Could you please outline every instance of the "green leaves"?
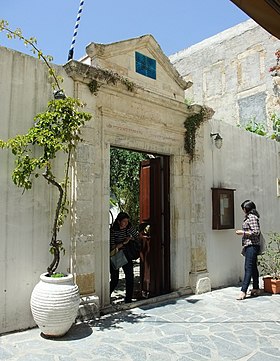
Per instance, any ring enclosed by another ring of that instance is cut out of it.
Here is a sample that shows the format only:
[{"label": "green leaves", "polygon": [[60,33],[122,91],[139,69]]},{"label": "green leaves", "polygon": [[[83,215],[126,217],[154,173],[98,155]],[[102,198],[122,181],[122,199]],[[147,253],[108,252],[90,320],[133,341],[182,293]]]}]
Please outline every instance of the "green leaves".
[{"label": "green leaves", "polygon": [[80,132],[80,128],[92,117],[89,113],[82,112],[78,109],[84,105],[79,100],[71,98],[59,100],[53,100],[48,103],[48,107],[46,111],[35,116],[34,121],[34,126],[24,135],[18,135],[5,142],[0,140],[0,148],[10,148],[16,158],[15,162],[16,166],[13,173],[12,178],[15,184],[29,190],[32,186],[32,176],[38,177],[39,171],[47,167],[51,170],[51,161],[56,158],[56,154],[61,151],[66,153],[75,148],[77,142],[81,141]]},{"label": "green leaves", "polygon": [[199,112],[188,116],[184,123],[185,131],[184,143],[184,147],[191,160],[192,161],[194,157],[196,141],[196,134],[197,130],[200,126],[206,119],[206,115],[207,113],[205,109],[201,108]]},{"label": "green leaves", "polygon": [[280,139],[280,115],[275,113],[273,113],[272,115],[271,113],[271,118],[273,130],[273,135],[272,133],[271,138],[276,140],[279,141]]},{"label": "green leaves", "polygon": [[250,132],[263,136],[267,135],[267,131],[265,125],[256,121],[253,119],[244,125],[244,129]]},{"label": "green leaves", "polygon": [[266,243],[266,247],[265,251],[262,255],[258,257],[259,264],[261,268],[263,277],[264,276],[269,275],[274,278],[276,279],[280,279],[280,234],[275,232],[271,232],[270,234],[269,232],[269,239]]},{"label": "green leaves", "polygon": [[268,131],[266,126],[264,123],[260,123],[255,120],[255,118],[253,118],[249,121],[240,127],[250,132],[273,139],[277,141],[280,141],[280,117],[277,113],[273,113],[270,115],[270,119],[272,124],[272,131]]},{"label": "green leaves", "polygon": [[51,254],[55,254],[56,250],[59,249],[59,251],[64,253],[65,255],[65,247],[64,249],[63,244],[61,240],[56,240],[55,245],[54,247],[52,244],[49,250],[49,251]]},{"label": "green leaves", "polygon": [[[61,241],[57,239],[57,235],[69,212],[68,207],[67,193],[69,181],[69,172],[71,153],[75,149],[78,142],[82,141],[80,134],[80,129],[91,117],[91,115],[80,110],[84,106],[78,99],[64,97],[50,101],[45,112],[37,114],[34,119],[34,124],[25,135],[18,135],[6,141],[0,140],[0,148],[4,148],[11,149],[12,153],[15,157],[15,168],[12,174],[13,181],[17,186],[27,190],[32,188],[33,181],[41,175],[51,185],[55,186],[58,192],[58,198],[54,216],[50,246],[50,251],[53,255],[53,261],[47,269],[50,275],[54,273],[58,266],[60,259],[60,253],[65,251]],[[60,86],[62,78],[56,75],[55,71],[48,62],[52,61],[52,57],[44,54],[37,46],[37,40],[33,37],[28,39],[23,36],[20,29],[11,30],[7,21],[0,19],[0,31],[5,32],[7,37],[11,39],[18,38],[23,41],[26,46],[30,46],[33,53],[37,55],[38,59],[42,60],[48,68],[49,75],[53,80],[52,87],[58,90],[54,93],[63,92]],[[64,174],[64,178],[59,182],[52,170],[52,165],[53,161],[60,152],[65,153],[67,159],[65,163]]]},{"label": "green leaves", "polygon": [[140,162],[145,159],[147,159],[147,155],[140,153],[122,149],[112,148],[110,154],[110,187],[112,196],[114,197],[110,202],[114,205],[118,205],[119,208],[129,213],[131,221],[134,225],[139,222],[139,176]]},{"label": "green leaves", "polygon": [[[26,134],[17,136],[6,141],[0,140],[0,147],[10,149],[15,157],[15,167],[12,176],[12,180],[17,186],[27,190],[32,188],[33,181],[41,175],[51,184],[57,187],[59,193],[52,232],[52,239],[50,245],[50,251],[54,256],[54,260],[48,270],[51,275],[58,266],[59,258],[59,253],[65,251],[62,245],[62,242],[57,240],[57,233],[64,223],[65,219],[69,213],[67,195],[67,191],[69,180],[68,174],[69,170],[71,152],[75,149],[78,142],[82,141],[80,134],[80,128],[91,118],[91,114],[80,111],[83,105],[79,100],[68,97],[64,99],[50,101],[45,112],[37,114],[34,119],[34,125],[30,128]],[[52,165],[53,161],[60,152],[67,154],[67,160],[65,164],[65,172],[64,177],[60,182],[56,180],[56,176],[52,173]]]}]

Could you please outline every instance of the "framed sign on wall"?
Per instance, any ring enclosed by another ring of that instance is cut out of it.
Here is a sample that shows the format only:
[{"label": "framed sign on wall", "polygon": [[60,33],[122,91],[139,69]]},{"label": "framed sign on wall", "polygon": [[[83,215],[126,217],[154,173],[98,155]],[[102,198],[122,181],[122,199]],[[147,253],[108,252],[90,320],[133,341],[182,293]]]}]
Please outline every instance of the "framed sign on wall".
[{"label": "framed sign on wall", "polygon": [[217,188],[212,188],[212,229],[220,230],[225,229],[234,229],[234,193],[235,189]]}]

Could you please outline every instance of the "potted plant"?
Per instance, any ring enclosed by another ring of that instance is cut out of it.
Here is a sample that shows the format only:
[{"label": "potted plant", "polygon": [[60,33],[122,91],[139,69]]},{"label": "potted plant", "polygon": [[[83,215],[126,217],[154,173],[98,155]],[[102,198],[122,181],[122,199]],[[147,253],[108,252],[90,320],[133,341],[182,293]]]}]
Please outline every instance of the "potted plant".
[{"label": "potted plant", "polygon": [[261,268],[261,273],[263,277],[264,283],[264,291],[271,293],[280,293],[280,233],[273,232],[269,234],[269,240],[267,241],[265,250],[261,256],[259,256],[259,264]]},{"label": "potted plant", "polygon": [[[60,85],[61,81],[50,64],[51,57],[45,55],[36,47],[36,39],[32,38],[28,39],[24,38],[20,30],[10,31],[7,21],[1,20],[0,25],[0,31],[5,31],[8,37],[22,39],[26,45],[31,45],[33,52],[37,54],[39,59],[43,60],[46,65],[53,80],[54,98],[48,102],[47,110],[34,116],[34,125],[25,134],[16,136],[5,141],[0,140],[0,148],[10,149],[15,157],[15,167],[12,173],[12,179],[15,184],[25,190],[31,189],[34,181],[40,176],[44,178],[50,187],[55,187],[58,195],[57,202],[53,217],[53,225],[51,231],[51,239],[49,245],[50,253],[54,256],[45,273],[40,276],[40,281],[33,290],[31,298],[31,308],[34,319],[44,334],[54,336],[60,336],[66,333],[76,318],[80,300],[78,287],[73,283],[73,275],[64,273],[56,273],[60,259],[60,255],[64,250],[62,241],[58,238],[58,234],[68,214],[68,202],[67,191],[69,187],[69,173],[72,155],[81,139],[81,127],[91,118],[91,114],[81,111],[83,104],[80,100],[66,96]],[[54,172],[53,164],[59,152],[65,155],[64,177],[58,180]]]}]

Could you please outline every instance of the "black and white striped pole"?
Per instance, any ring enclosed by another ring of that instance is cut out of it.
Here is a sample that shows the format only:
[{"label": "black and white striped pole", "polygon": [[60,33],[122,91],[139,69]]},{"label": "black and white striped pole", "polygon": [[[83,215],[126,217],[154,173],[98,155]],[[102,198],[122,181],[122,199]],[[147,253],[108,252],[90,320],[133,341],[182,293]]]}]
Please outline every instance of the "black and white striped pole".
[{"label": "black and white striped pole", "polygon": [[73,59],[74,50],[75,40],[76,42],[77,33],[80,21],[82,10],[83,10],[84,0],[81,0],[80,3],[77,17],[75,25],[74,32],[70,49],[68,55],[68,61],[72,59]]}]

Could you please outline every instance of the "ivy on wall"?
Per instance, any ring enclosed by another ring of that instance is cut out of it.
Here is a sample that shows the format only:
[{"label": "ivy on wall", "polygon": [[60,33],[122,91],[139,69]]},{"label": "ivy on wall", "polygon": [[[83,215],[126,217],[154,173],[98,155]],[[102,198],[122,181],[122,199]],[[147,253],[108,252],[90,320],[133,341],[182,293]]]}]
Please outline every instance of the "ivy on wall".
[{"label": "ivy on wall", "polygon": [[197,131],[204,121],[208,120],[213,116],[214,112],[211,108],[205,107],[200,107],[196,105],[193,106],[195,107],[199,107],[199,110],[192,114],[187,117],[184,123],[184,126],[186,130],[185,132],[185,136],[184,147],[186,151],[190,158],[190,161],[193,161],[194,157],[196,141],[196,135]]},{"label": "ivy on wall", "polygon": [[93,80],[88,84],[88,86],[92,94],[97,95],[97,93],[101,85],[98,81],[104,81],[105,83],[114,85],[118,82],[126,86],[127,90],[132,92],[133,91],[134,91],[136,86],[133,82],[126,78],[121,76],[117,73],[107,69],[96,68],[95,75],[95,79],[91,79]]}]

